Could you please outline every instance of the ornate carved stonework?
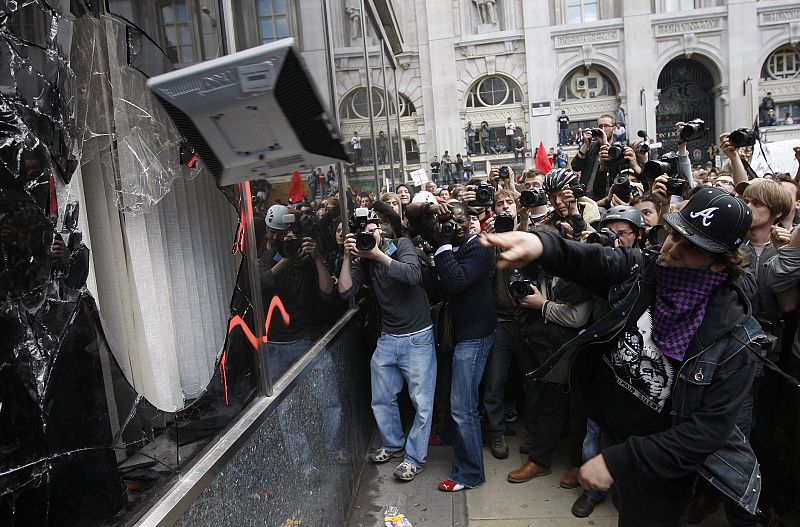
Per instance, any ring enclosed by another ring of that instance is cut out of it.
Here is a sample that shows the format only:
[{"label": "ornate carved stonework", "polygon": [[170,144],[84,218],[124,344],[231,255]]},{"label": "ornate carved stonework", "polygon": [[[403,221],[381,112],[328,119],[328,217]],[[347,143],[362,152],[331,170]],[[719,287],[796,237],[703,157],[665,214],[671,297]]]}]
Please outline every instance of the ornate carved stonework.
[{"label": "ornate carved stonework", "polygon": [[765,25],[778,24],[787,22],[800,20],[800,7],[784,10],[763,12],[759,13],[759,19],[760,25]]},{"label": "ornate carved stonework", "polygon": [[621,31],[615,28],[600,31],[578,32],[569,34],[557,35],[554,38],[554,45],[557,49],[561,48],[578,47],[600,43],[617,42],[621,41]]},{"label": "ornate carved stonework", "polygon": [[790,80],[762,81],[759,86],[759,99],[763,98],[766,94],[767,91],[771,92],[773,98],[777,100],[792,99],[796,99],[799,92],[800,94],[800,79],[793,79]]},{"label": "ornate carved stonework", "polygon": [[719,16],[714,18],[710,18],[691,20],[685,20],[655,24],[654,27],[654,33],[656,37],[666,36],[678,34],[695,33],[717,31],[721,31],[724,27],[724,19]]},{"label": "ornate carved stonework", "polygon": [[595,117],[599,114],[606,113],[610,113],[615,110],[617,102],[614,97],[610,97],[599,100],[581,101],[565,101],[561,103],[560,109],[565,110],[572,120],[586,116],[591,117]]}]

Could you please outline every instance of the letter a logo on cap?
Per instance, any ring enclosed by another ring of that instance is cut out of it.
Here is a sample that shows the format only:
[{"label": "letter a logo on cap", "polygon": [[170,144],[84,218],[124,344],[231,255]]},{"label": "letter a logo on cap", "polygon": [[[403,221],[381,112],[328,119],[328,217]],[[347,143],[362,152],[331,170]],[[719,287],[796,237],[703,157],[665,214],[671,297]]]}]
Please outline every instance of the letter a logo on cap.
[{"label": "letter a logo on cap", "polygon": [[709,227],[714,216],[715,211],[719,209],[719,207],[711,207],[698,212],[691,212],[689,216],[693,219],[700,217],[703,218],[702,222],[703,226]]}]

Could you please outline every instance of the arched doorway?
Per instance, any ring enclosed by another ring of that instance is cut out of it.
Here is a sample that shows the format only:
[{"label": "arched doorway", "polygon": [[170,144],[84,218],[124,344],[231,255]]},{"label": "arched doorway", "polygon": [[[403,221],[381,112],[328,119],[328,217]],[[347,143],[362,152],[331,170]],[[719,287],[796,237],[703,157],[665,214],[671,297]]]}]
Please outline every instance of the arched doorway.
[{"label": "arched doorway", "polygon": [[700,163],[708,160],[707,150],[710,143],[715,142],[715,108],[713,92],[714,80],[710,71],[701,63],[691,59],[682,58],[670,61],[659,75],[658,86],[660,91],[659,102],[656,111],[656,138],[663,143],[662,152],[675,151],[677,147],[677,136],[674,123],[699,118],[705,122],[707,132],[700,137],[692,139],[688,145],[689,152],[692,163]]}]

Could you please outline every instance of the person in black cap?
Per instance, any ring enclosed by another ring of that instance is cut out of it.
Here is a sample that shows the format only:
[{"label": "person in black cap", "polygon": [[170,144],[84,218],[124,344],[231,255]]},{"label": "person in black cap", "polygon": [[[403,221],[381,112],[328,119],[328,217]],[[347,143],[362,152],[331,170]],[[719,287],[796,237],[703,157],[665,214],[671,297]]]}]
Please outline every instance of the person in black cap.
[{"label": "person in black cap", "polygon": [[681,212],[664,215],[670,233],[660,250],[647,251],[572,242],[545,232],[484,235],[483,243],[503,249],[497,267],[519,267],[534,261],[552,275],[562,276],[608,299],[608,306],[592,326],[562,346],[534,375],[544,377],[559,360],[571,361],[571,387],[579,391],[588,414],[600,426],[599,454],[584,463],[578,473],[583,488],[611,492],[621,526],[685,526],[688,504],[699,475],[751,514],[755,512],[760,492],[759,462],[737,424],[755,375],[758,348],[764,337],[740,283],[746,272],[746,257],[740,248],[751,224],[753,214],[744,202],[722,189],[706,188],[696,193]]}]

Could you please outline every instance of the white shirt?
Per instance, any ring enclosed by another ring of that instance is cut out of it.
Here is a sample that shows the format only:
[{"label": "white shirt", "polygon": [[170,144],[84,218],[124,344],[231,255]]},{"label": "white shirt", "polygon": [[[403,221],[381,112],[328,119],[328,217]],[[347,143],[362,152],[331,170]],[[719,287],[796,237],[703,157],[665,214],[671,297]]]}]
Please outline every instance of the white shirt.
[{"label": "white shirt", "polygon": [[506,122],[505,125],[505,133],[507,136],[510,135],[514,135],[516,127],[514,123],[512,122]]}]

